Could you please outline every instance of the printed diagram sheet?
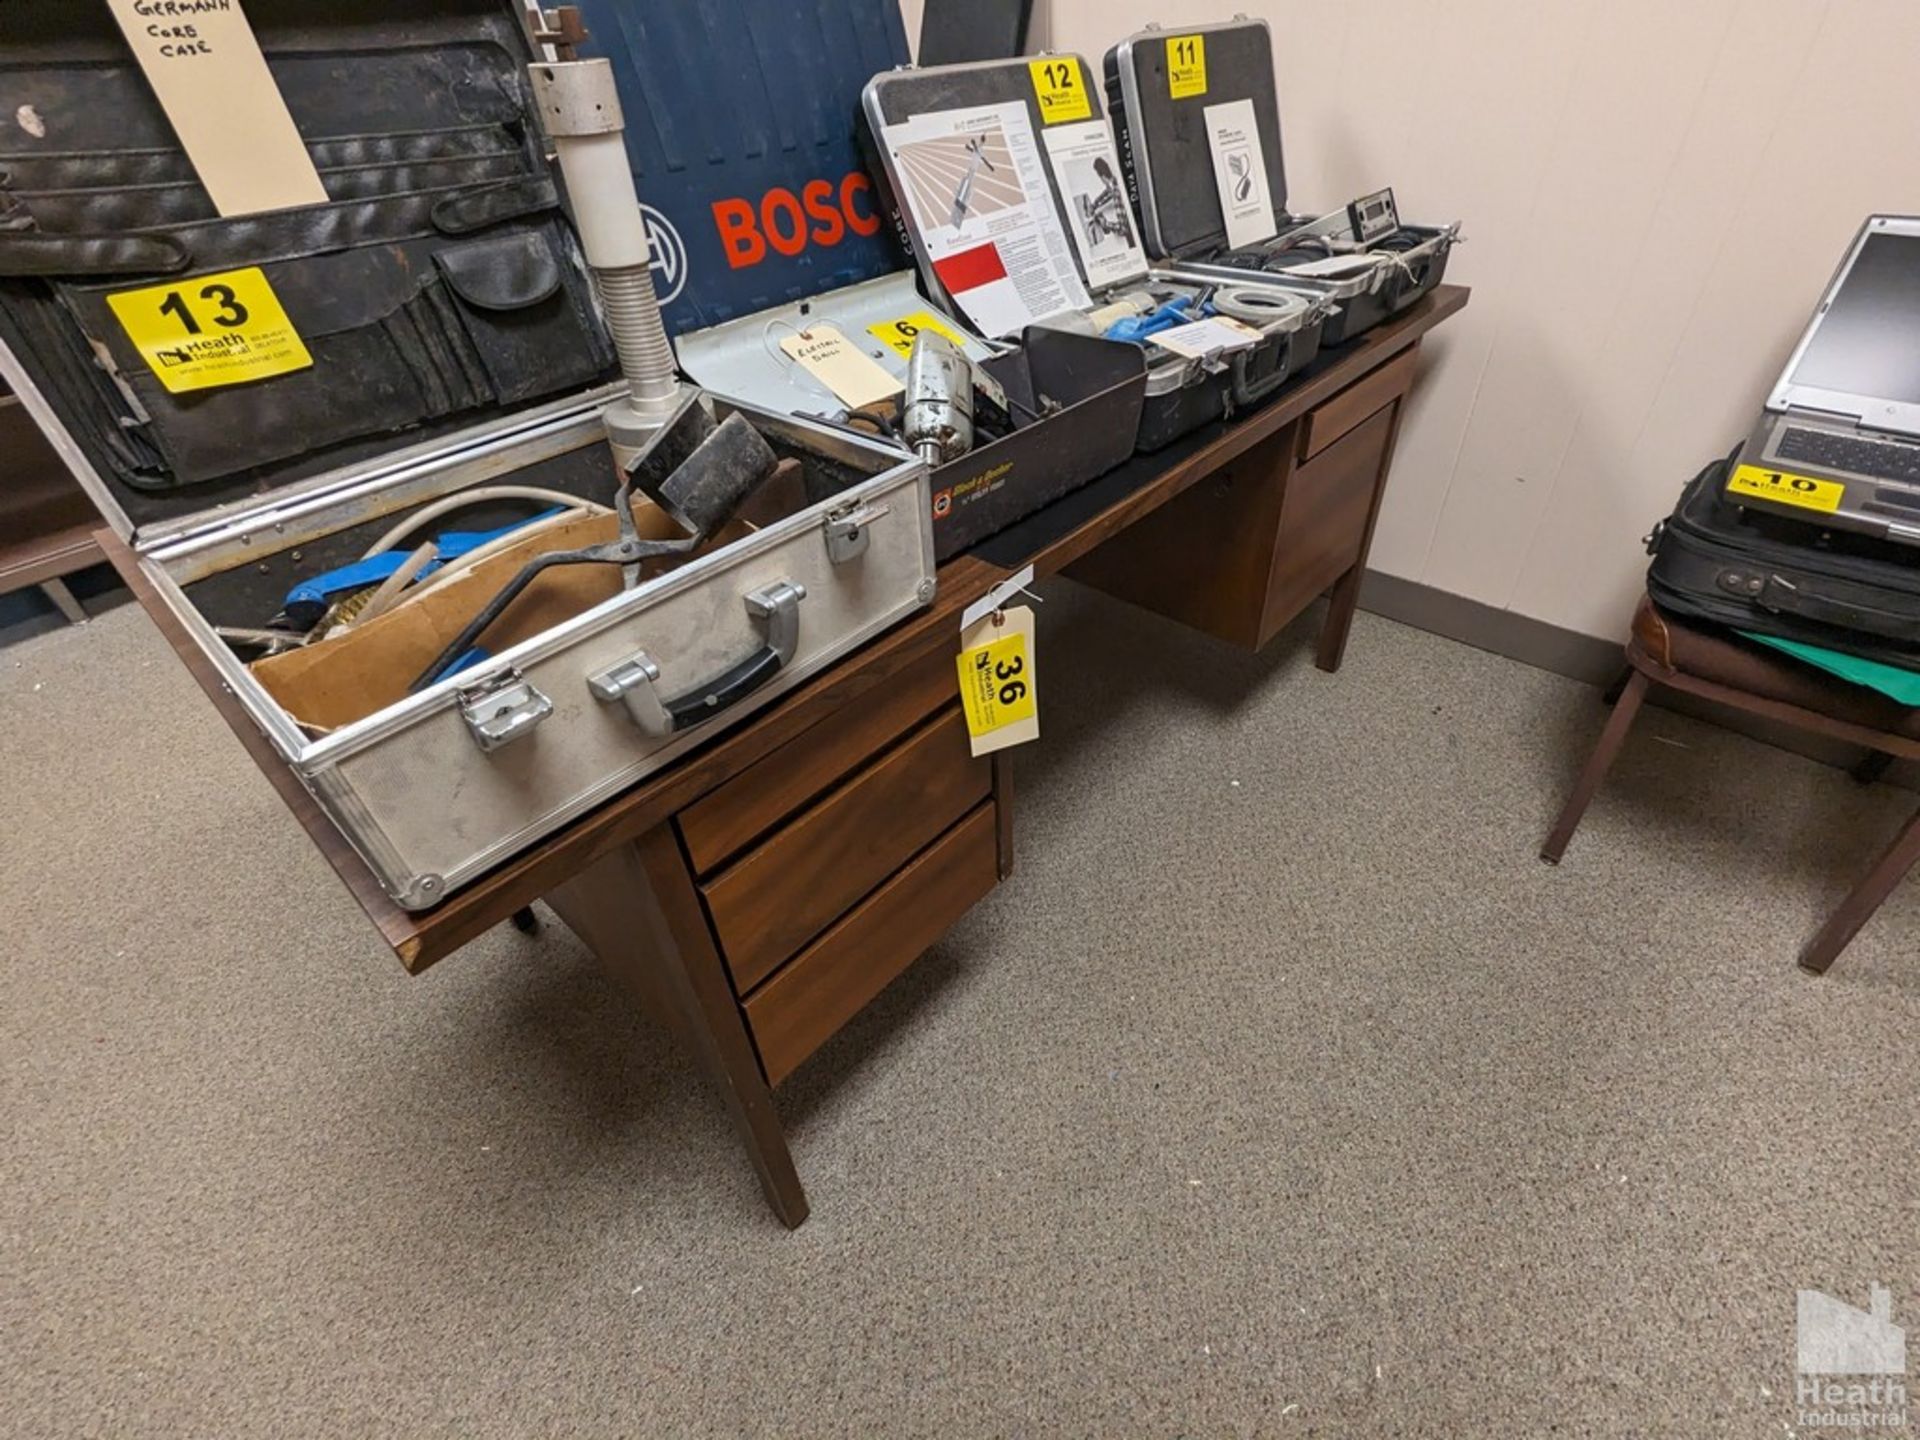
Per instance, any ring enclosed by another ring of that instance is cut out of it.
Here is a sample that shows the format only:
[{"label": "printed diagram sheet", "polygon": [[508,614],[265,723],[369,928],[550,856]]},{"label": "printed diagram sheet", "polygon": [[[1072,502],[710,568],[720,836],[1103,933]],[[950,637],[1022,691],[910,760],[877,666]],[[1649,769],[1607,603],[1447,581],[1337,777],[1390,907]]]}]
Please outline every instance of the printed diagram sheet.
[{"label": "printed diagram sheet", "polygon": [[1242,100],[1206,106],[1204,112],[1228,247],[1237,250],[1275,237],[1277,228],[1268,191],[1263,151],[1252,100]]},{"label": "printed diagram sheet", "polygon": [[1148,269],[1135,232],[1133,219],[1120,176],[1112,135],[1103,119],[1078,124],[1050,126],[1043,133],[1053,172],[1066,203],[1073,240],[1081,258],[1089,286],[1097,291],[1123,281],[1141,279]]},{"label": "printed diagram sheet", "polygon": [[1019,103],[929,113],[886,128],[884,138],[914,226],[936,272],[964,316],[986,335],[1003,338],[1042,318],[1087,307],[1090,303],[1054,206],[1029,117]]}]

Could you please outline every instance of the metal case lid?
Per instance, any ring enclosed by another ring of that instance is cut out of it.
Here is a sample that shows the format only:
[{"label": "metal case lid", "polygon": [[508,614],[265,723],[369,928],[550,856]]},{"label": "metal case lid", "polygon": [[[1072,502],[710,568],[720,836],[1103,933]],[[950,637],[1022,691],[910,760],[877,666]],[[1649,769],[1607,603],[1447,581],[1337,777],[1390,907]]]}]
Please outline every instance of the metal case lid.
[{"label": "metal case lid", "polygon": [[[1180,257],[1226,246],[1225,219],[1216,187],[1205,112],[1209,106],[1247,98],[1253,105],[1276,222],[1285,229],[1287,190],[1271,34],[1267,21],[1240,19],[1222,23],[1140,31],[1120,42],[1106,57],[1107,79],[1120,90],[1116,115],[1149,247],[1155,255]],[[1201,87],[1175,98],[1170,75],[1171,48],[1184,37],[1200,37],[1204,54]]]},{"label": "metal case lid", "polygon": [[[1036,57],[895,70],[874,76],[864,90],[862,107],[881,172],[890,190],[886,200],[896,225],[908,237],[926,289],[950,312],[962,313],[945,286],[917,230],[911,209],[899,201],[901,178],[884,136],[886,127],[919,115],[1015,102],[1023,106],[1032,125],[1055,216],[1070,237],[1076,224],[1054,156],[1045,142],[1045,133],[1077,124],[1099,123],[1111,130],[1097,79],[1083,56],[1065,52],[1048,52]],[[1086,111],[1051,120],[1044,114],[1036,87],[1035,68],[1048,64],[1073,66],[1071,84],[1086,97]],[[1085,259],[1077,245],[1072,247],[1074,267],[1094,295],[1148,278],[1144,252],[1139,266],[1095,284],[1089,280]]]}]

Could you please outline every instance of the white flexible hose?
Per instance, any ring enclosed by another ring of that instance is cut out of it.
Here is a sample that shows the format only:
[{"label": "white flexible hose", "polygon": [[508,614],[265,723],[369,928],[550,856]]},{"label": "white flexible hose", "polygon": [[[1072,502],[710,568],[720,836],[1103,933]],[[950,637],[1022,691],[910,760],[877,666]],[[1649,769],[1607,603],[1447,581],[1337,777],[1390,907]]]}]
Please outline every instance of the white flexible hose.
[{"label": "white flexible hose", "polygon": [[611,514],[607,507],[576,504],[576,509],[548,516],[517,528],[452,560],[409,589],[403,599],[410,600],[465,572],[476,564],[530,537],[588,514]]},{"label": "white flexible hose", "polygon": [[611,514],[610,508],[561,491],[528,485],[500,484],[485,486],[451,495],[429,504],[408,516],[379,538],[364,554],[363,559],[390,550],[421,527],[453,511],[487,501],[499,499],[523,499],[545,501],[596,514]]},{"label": "white flexible hose", "polygon": [[392,575],[379,586],[350,623],[349,627],[357,626],[378,617],[395,603],[404,589],[437,553],[435,545],[430,542],[415,549]]}]

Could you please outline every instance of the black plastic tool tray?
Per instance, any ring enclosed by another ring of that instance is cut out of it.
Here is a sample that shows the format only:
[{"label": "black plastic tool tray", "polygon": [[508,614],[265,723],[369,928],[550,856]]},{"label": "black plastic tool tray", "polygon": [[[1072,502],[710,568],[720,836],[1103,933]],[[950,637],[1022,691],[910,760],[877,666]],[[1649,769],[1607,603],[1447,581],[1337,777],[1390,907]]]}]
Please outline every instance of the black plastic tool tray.
[{"label": "black plastic tool tray", "polygon": [[[1022,104],[1034,131],[1057,218],[1064,228],[1074,225],[1042,136],[1046,128],[1027,61],[993,61],[934,67],[879,76],[868,86],[863,106],[863,143],[890,217],[905,248],[919,261],[923,287],[952,313],[963,313],[945,288],[913,230],[910,215],[896,193],[878,127],[925,113],[1015,102]],[[1134,449],[1153,452],[1212,420],[1258,405],[1274,395],[1289,374],[1310,360],[1320,341],[1318,325],[1272,337],[1234,358],[1227,370],[1211,371],[1168,352],[1158,364],[1148,366]],[[1051,58],[1073,65],[1089,102],[1089,120],[1105,120],[1091,68],[1077,55],[1063,54]],[[1099,343],[1122,344],[1146,357],[1146,347],[1115,341]],[[935,476],[936,496],[943,482]]]},{"label": "black plastic tool tray", "polygon": [[[1118,465],[1131,455],[1141,420],[1145,371],[1140,348],[1039,326],[1027,327],[1019,351],[983,362],[986,370],[1007,390],[1021,428],[934,469],[931,480],[936,560],[949,559]],[[1047,399],[1063,407],[1039,420],[1019,422],[1019,411],[1039,412]]]},{"label": "black plastic tool tray", "polygon": [[[1258,258],[1261,246],[1229,252],[1204,113],[1208,106],[1244,98],[1252,101],[1276,223],[1282,236],[1317,218],[1290,213],[1270,28],[1264,20],[1229,22],[1141,32],[1109,50],[1104,58],[1104,85],[1129,195],[1140,217],[1149,253],[1185,265],[1232,270],[1314,290],[1328,289],[1308,276],[1296,278]],[[1382,286],[1344,298],[1322,327],[1321,344],[1338,345],[1407,307],[1442,282],[1451,246],[1443,242],[1431,256],[1391,273]],[[1171,93],[1167,43],[1187,34],[1203,37],[1207,89],[1176,100]],[[1446,233],[1439,227],[1403,225],[1398,233],[1422,242]]]}]

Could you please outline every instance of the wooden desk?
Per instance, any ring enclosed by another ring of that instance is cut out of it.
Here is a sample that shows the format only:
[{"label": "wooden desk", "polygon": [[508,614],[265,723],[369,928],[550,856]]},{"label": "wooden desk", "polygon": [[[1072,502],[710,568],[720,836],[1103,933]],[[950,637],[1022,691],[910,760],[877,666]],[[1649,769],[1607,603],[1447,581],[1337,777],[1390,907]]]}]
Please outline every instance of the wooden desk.
[{"label": "wooden desk", "polygon": [[0,457],[4,457],[4,473],[0,475],[0,595],[37,585],[70,623],[83,623],[88,617],[63,578],[100,562],[104,557],[91,536],[100,519],[94,507],[14,396],[0,393]]},{"label": "wooden desk", "polygon": [[635,787],[426,913],[398,908],[224,687],[211,664],[148,588],[123,541],[103,531],[97,541],[406,968],[416,974],[543,898],[622,986],[679,1032],[719,1088],[776,1216],[793,1227],[808,1210],[770,1091],[1012,868],[1012,782],[1008,757],[969,763],[955,725],[959,611],[1022,564],[1073,576],[1222,636],[1257,647],[1323,591],[1332,594],[1318,659],[1329,670],[1340,663],[1420,337],[1467,303],[1465,288],[1444,285],[1395,320],[1325,357],[1270,405],[1127,464],[943,567],[934,604],[707,747]]}]

